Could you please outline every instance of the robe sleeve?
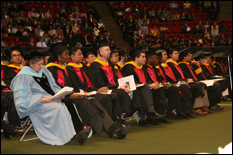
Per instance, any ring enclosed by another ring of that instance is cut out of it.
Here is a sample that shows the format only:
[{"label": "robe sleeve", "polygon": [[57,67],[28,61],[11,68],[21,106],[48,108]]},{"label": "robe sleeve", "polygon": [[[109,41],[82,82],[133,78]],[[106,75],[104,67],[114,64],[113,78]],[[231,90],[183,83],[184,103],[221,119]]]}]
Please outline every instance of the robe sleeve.
[{"label": "robe sleeve", "polygon": [[45,103],[41,103],[41,101],[43,94],[37,90],[36,85],[34,84],[35,82],[32,77],[20,75],[19,76],[15,78],[14,82],[12,83],[11,88],[13,90],[14,96],[15,106],[19,115],[19,116],[21,119],[27,116],[34,111],[35,111],[37,106],[39,106],[39,104],[43,104]]},{"label": "robe sleeve", "polygon": [[12,68],[6,66],[2,66],[2,68],[4,71],[3,79],[1,80],[7,85],[5,86],[10,86],[10,84],[12,80],[16,75]]},{"label": "robe sleeve", "polygon": [[194,78],[193,78],[191,73],[189,69],[186,64],[179,64],[180,67],[183,72],[184,75],[186,79],[189,79],[190,78],[194,80]]},{"label": "robe sleeve", "polygon": [[141,81],[140,83],[139,78],[137,74],[134,70],[132,65],[128,64],[129,65],[125,65],[122,69],[122,73],[123,71],[124,75],[128,76],[133,75],[134,76],[135,84],[141,84]]}]

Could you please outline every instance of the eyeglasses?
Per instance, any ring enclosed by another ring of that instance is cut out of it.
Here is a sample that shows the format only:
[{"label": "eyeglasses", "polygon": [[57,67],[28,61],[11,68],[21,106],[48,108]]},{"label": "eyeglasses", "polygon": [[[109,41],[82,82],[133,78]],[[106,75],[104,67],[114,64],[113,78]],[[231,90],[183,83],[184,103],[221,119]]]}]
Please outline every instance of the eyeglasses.
[{"label": "eyeglasses", "polygon": [[16,55],[15,53],[12,57],[18,57],[16,56],[21,57],[21,54]]}]

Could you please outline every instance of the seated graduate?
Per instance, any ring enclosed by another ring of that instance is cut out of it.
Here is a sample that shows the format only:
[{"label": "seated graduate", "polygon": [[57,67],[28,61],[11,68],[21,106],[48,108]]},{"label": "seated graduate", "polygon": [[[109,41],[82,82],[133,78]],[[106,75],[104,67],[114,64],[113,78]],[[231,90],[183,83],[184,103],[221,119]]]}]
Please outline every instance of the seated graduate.
[{"label": "seated graduate", "polygon": [[106,87],[102,87],[98,89],[94,88],[94,86],[91,78],[89,78],[90,76],[88,72],[89,68],[81,63],[82,62],[83,54],[86,55],[89,53],[94,53],[89,50],[91,49],[80,48],[73,46],[69,46],[69,49],[71,60],[67,65],[66,69],[67,69],[69,79],[73,88],[77,90],[82,89],[86,94],[86,92],[97,91],[97,94],[94,95],[95,99],[99,101],[103,106],[106,110],[112,119],[117,123],[123,124],[124,125],[128,123],[126,121],[121,119],[120,114],[121,116],[120,102],[117,95],[115,93],[107,94],[108,90],[110,90]]},{"label": "seated graduate", "polygon": [[179,58],[180,60],[179,65],[184,74],[185,78],[188,79],[193,79],[193,82],[198,85],[201,85],[205,94],[204,96],[197,101],[197,99],[194,106],[192,112],[198,114],[203,114],[212,113],[212,111],[208,110],[207,107],[209,106],[209,102],[210,98],[207,98],[211,96],[209,96],[207,90],[207,85],[201,82],[197,82],[199,81],[194,70],[193,69],[191,65],[192,57],[191,52],[188,47],[185,49],[180,51]]},{"label": "seated graduate", "polygon": [[[205,57],[205,61],[204,59],[205,62],[201,64],[201,67],[204,75],[207,79],[222,78],[224,77],[220,75],[217,75],[214,73],[213,66],[210,65],[211,61],[211,58],[212,52],[207,51],[203,51],[202,53]],[[229,90],[230,85],[228,79],[225,79],[218,81],[221,87],[221,90],[222,92],[226,90],[227,89]]]},{"label": "seated graduate", "polygon": [[94,61],[96,58],[96,56],[92,50],[88,50],[87,53],[86,51],[84,56],[86,61],[86,66],[89,67],[90,67],[90,66]]},{"label": "seated graduate", "polygon": [[[114,139],[118,139],[125,138],[131,127],[130,125],[120,128],[116,127],[113,121],[104,108],[96,99],[92,99],[88,100],[87,98],[83,98],[83,95],[82,95],[74,93],[73,94],[66,96],[65,101],[68,102],[74,103],[77,108],[82,120],[83,124],[89,125],[93,129],[95,133],[100,134],[103,130],[107,133],[110,138]],[[46,66],[51,73],[57,84],[61,89],[65,86],[73,87],[72,86],[68,76],[66,66],[65,64],[69,64],[70,60],[69,52],[66,46],[63,46],[67,44],[65,43],[60,43],[60,45],[53,45],[57,47],[55,47],[53,52],[53,56],[54,60],[48,64]],[[75,90],[75,92],[80,92],[77,90]]]},{"label": "seated graduate", "polygon": [[[191,106],[193,109],[195,101],[198,97],[203,97],[205,94],[203,89],[202,86],[193,82],[193,79],[187,78],[185,78],[184,74],[179,65],[177,61],[179,60],[179,53],[177,49],[173,48],[168,51],[169,58],[166,63],[171,68],[174,75],[178,83],[179,81],[182,84],[186,84],[184,85],[191,88],[192,95],[191,93]],[[201,113],[203,112],[199,111],[197,111]],[[192,110],[191,108],[190,110]]]},{"label": "seated graduate", "polygon": [[[146,54],[145,53],[141,48],[142,47],[138,47],[130,51],[130,55],[133,59],[133,61],[130,61],[126,63],[122,69],[122,71],[126,76],[133,75],[134,77],[135,83],[136,85],[140,84],[144,84],[143,87],[139,87],[139,90],[142,89],[144,90],[139,92],[143,99],[142,105],[140,109],[140,113],[141,121],[140,123],[144,124],[144,122],[152,125],[156,125],[156,120],[165,123],[172,123],[172,119],[164,117],[161,109],[162,107],[161,106],[165,107],[167,106],[165,94],[165,89],[158,84],[153,82],[149,83],[147,76],[146,78],[145,68],[144,70],[143,65],[145,65],[146,58]],[[145,115],[147,115],[147,119],[145,122],[144,118]]]},{"label": "seated graduate", "polygon": [[[215,81],[213,84],[213,86],[207,87],[209,101],[210,105],[209,106],[209,110],[221,110],[225,107],[223,107],[216,104],[221,102],[221,98],[222,94],[220,83]],[[192,65],[193,71],[194,71],[196,76],[199,81],[204,80],[208,80],[204,75],[201,67],[200,67],[205,61],[205,56],[202,54],[201,54],[203,50],[200,50],[193,54],[193,58],[196,60],[192,61]]]},{"label": "seated graduate", "polygon": [[130,115],[132,113],[131,108],[131,99],[128,94],[130,91],[131,90],[125,87],[126,86],[121,86],[120,89],[116,89],[118,88],[118,83],[117,79],[118,79],[117,75],[115,72],[113,64],[109,61],[108,60],[110,56],[111,53],[109,45],[106,42],[102,41],[104,42],[100,42],[98,47],[97,48],[97,57],[91,65],[90,68],[90,77],[92,78],[93,82],[95,88],[98,89],[102,87],[106,87],[111,90],[113,91],[111,92],[117,94],[119,101],[122,101],[120,102],[121,112],[119,113],[125,113],[128,115]]},{"label": "seated graduate", "polygon": [[67,108],[67,104],[60,101],[64,98],[62,97],[56,100],[52,96],[60,90],[61,88],[57,86],[50,72],[43,66],[44,62],[44,58],[43,54],[36,51],[32,51],[28,56],[28,66],[23,67],[19,73],[14,77],[10,86],[14,93],[14,97],[16,109],[21,119],[27,116],[29,116],[33,124],[34,129],[37,135],[42,142],[46,144],[55,145],[63,145],[71,140],[72,138],[82,144],[86,141],[86,139],[89,134],[89,128],[84,130],[83,126],[77,114],[75,115],[71,115]]},{"label": "seated graduate", "polygon": [[118,51],[119,59],[119,63],[118,61],[116,65],[121,69],[122,69],[124,65],[127,61],[128,57],[124,50],[123,49],[119,49]]},{"label": "seated graduate", "polygon": [[[162,54],[164,51],[165,53],[167,52],[163,49],[154,49],[152,50],[147,52],[146,55],[147,53],[146,73],[149,81],[157,83],[155,82],[157,82],[161,84],[165,89],[166,95],[167,100],[168,100],[168,107],[163,109],[163,113],[165,113],[165,109],[167,111],[166,113],[166,117],[171,118],[181,118],[181,120],[184,116],[182,110],[182,108],[180,96],[180,91],[179,87],[176,86],[167,82],[166,81],[166,77],[161,68],[159,64],[161,64],[161,60]],[[173,115],[172,110],[173,110],[176,109],[176,111],[177,115]],[[161,109],[162,111],[162,108],[160,108]]]}]

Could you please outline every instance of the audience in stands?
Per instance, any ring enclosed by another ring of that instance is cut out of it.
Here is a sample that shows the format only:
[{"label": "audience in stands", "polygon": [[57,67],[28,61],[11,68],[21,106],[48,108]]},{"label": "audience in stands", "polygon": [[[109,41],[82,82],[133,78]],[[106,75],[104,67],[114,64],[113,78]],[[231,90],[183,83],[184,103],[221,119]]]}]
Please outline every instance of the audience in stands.
[{"label": "audience in stands", "polygon": [[222,25],[219,26],[219,32],[227,32],[227,27],[225,21],[222,21]]}]

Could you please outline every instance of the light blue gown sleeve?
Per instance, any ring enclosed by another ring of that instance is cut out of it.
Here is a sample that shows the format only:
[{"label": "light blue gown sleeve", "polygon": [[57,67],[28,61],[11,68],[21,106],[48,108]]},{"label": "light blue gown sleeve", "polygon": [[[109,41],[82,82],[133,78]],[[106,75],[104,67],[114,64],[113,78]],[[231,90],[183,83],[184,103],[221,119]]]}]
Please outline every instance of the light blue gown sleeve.
[{"label": "light blue gown sleeve", "polygon": [[35,87],[36,87],[35,82],[32,77],[26,76],[17,76],[12,85],[14,96],[15,106],[19,115],[19,116],[21,119],[27,116],[34,111],[39,104],[43,104],[41,101],[43,94],[38,91]]}]

